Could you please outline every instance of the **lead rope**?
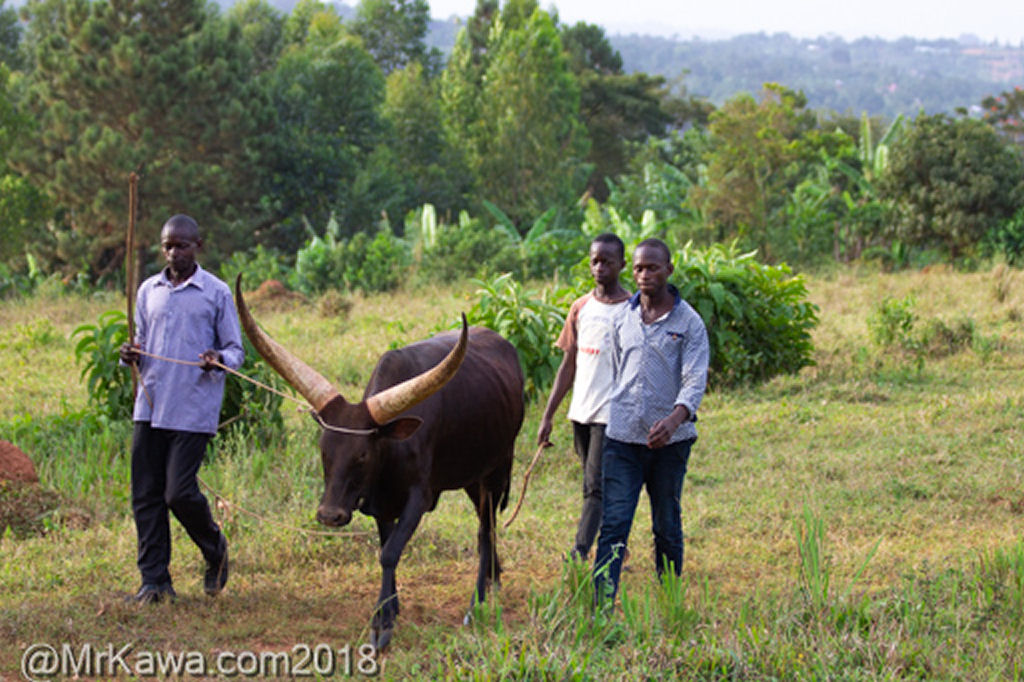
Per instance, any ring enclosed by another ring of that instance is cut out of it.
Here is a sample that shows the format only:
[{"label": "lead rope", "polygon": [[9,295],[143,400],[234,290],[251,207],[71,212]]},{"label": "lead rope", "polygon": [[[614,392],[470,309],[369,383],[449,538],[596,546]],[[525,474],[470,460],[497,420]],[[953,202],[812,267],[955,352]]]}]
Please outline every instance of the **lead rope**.
[{"label": "lead rope", "polygon": [[[347,531],[343,532],[317,531],[289,525],[270,519],[231,502],[210,485],[197,474],[197,480],[215,497],[215,507],[228,515],[232,510],[236,510],[254,518],[261,522],[307,535],[335,537],[354,537],[371,535],[370,531]],[[366,435],[374,433],[377,429],[349,429],[326,424],[309,404],[231,368],[215,360],[211,364],[242,379],[282,397],[298,403],[308,411],[322,428],[349,434]],[[166,357],[138,349],[134,349],[141,355],[158,360],[184,365],[199,367],[203,363]],[[143,385],[144,394],[152,410],[153,404],[151,398]]]},{"label": "lead rope", "polygon": [[[318,413],[305,401],[278,390],[271,386],[250,377],[218,361],[212,361],[212,365],[242,379],[279,396],[297,403],[306,409],[301,410],[309,413],[319,425],[323,429],[350,435],[371,435],[377,432],[377,429],[356,429],[331,425],[324,422]],[[135,349],[138,354],[158,360],[184,365],[200,367],[202,363],[198,361],[192,361],[166,357],[139,349]],[[152,408],[152,401],[147,393],[147,400]]]}]

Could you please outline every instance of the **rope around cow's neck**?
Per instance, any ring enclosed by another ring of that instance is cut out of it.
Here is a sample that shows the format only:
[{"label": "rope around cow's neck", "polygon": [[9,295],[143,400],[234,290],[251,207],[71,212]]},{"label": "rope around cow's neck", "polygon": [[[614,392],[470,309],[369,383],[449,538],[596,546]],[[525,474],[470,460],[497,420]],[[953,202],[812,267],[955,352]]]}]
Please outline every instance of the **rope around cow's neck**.
[{"label": "rope around cow's neck", "polygon": [[[210,364],[229,373],[277,395],[297,403],[312,415],[314,419],[322,429],[328,430],[348,435],[371,435],[377,432],[377,428],[369,429],[357,429],[337,426],[326,423],[320,416],[313,407],[306,402],[250,377],[218,361],[214,361]],[[141,355],[158,360],[184,365],[200,367],[202,363],[198,361],[184,360],[162,356],[139,349],[134,349]],[[152,402],[146,395],[152,408]]]}]

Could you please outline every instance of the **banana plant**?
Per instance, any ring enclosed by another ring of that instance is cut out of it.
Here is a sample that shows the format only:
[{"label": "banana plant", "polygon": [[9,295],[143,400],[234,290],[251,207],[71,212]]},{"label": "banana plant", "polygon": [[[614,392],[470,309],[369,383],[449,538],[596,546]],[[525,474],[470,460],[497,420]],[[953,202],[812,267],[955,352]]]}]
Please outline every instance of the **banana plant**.
[{"label": "banana plant", "polygon": [[646,238],[659,236],[663,231],[663,226],[658,222],[656,213],[651,209],[644,210],[638,223],[631,217],[620,213],[616,207],[608,205],[602,208],[592,197],[587,203],[584,213],[584,220],[580,230],[589,237],[593,237],[603,232],[613,232],[621,238],[626,245],[634,245]]}]

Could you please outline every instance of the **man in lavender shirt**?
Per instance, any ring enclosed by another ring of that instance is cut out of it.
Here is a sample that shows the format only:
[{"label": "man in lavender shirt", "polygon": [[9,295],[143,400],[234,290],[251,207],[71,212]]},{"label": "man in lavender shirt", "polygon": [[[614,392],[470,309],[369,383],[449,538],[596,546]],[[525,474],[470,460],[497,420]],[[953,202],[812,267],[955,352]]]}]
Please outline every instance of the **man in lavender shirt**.
[{"label": "man in lavender shirt", "polygon": [[[227,541],[211,514],[208,502],[199,489],[196,477],[210,437],[216,433],[226,374],[212,363],[217,362],[237,370],[244,358],[240,329],[229,286],[201,268],[195,259],[203,243],[196,220],[181,214],[169,218],[161,230],[161,247],[167,267],[144,282],[139,289],[135,314],[135,344],[125,343],[119,351],[122,363],[139,365],[141,380],[133,411],[134,428],[132,450],[132,502],[138,540],[138,564],[143,584],[133,599],[143,604],[176,597],[169,572],[171,545],[168,510],[179,520],[206,560],[204,591],[212,597],[221,592],[228,579]],[[138,350],[168,358],[196,362],[199,366],[175,363],[139,354]]]},{"label": "man in lavender shirt", "polygon": [[705,326],[698,314],[680,296],[668,280],[673,271],[670,251],[664,242],[650,238],[637,245],[633,255],[633,275],[638,290],[616,320],[612,340],[615,380],[603,453],[603,512],[594,567],[597,603],[610,606],[618,589],[622,560],[642,486],[647,490],[651,506],[655,567],[659,576],[667,570],[679,575],[683,558],[683,537],[680,514],[680,497],[690,452],[697,435],[694,421],[706,387],[710,347]]}]

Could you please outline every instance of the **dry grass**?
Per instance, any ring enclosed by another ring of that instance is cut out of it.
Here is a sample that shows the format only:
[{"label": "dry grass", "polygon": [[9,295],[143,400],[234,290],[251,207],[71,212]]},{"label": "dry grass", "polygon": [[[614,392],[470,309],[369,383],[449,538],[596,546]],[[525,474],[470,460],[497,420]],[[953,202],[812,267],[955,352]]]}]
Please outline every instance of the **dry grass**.
[{"label": "dry grass", "polygon": [[[854,592],[897,610],[906,585],[945,585],[938,570],[977,570],[987,556],[1018,543],[1024,505],[1021,460],[1024,280],[1017,270],[964,274],[937,268],[893,275],[851,270],[808,281],[812,298],[821,308],[815,366],[763,386],[713,394],[706,399],[683,496],[686,600],[701,625],[688,636],[706,643],[694,651],[734,653],[734,677],[985,677],[1005,675],[1005,630],[953,629],[945,653],[913,653],[937,646],[934,634],[914,635],[906,620],[858,635],[803,627],[785,615],[801,601],[798,537],[805,507],[824,522],[827,566],[837,594],[871,556]],[[176,524],[173,570],[181,598],[176,605],[141,609],[121,603],[118,595],[135,587],[134,546],[123,468],[88,494],[94,522],[81,531],[57,524],[37,539],[0,541],[0,674],[13,673],[20,653],[30,642],[136,642],[137,649],[284,650],[300,642],[357,645],[364,641],[379,578],[372,521],[358,517],[347,531],[365,534],[332,538],[305,534],[295,528],[318,530],[311,518],[321,485],[314,426],[289,413],[287,434],[277,443],[222,442],[202,475],[234,504],[219,511],[232,542],[233,572],[228,591],[215,601],[200,596],[201,558]],[[679,649],[682,638],[650,635],[630,620],[623,644],[595,649],[559,640],[537,616],[539,599],[559,600],[566,585],[561,556],[571,544],[579,503],[579,473],[566,423],[557,422],[554,443],[534,472],[524,510],[499,541],[506,571],[501,598],[503,629],[460,628],[475,574],[475,517],[463,493],[448,493],[417,530],[398,570],[403,613],[384,677],[463,676],[476,664],[481,677],[515,675],[515,656],[534,652],[528,664],[559,678],[576,669],[595,676],[726,677]],[[255,311],[268,332],[340,385],[346,397],[356,400],[377,356],[389,346],[425,337],[470,307],[471,285],[429,291],[350,299],[339,316],[321,317],[316,306]],[[27,412],[37,417],[86,404],[65,336],[77,323],[93,321],[106,302],[59,299],[0,304],[3,340],[0,424]],[[916,366],[905,358],[874,347],[866,321],[882,298],[913,296],[920,319],[969,317],[976,323],[975,347]],[[652,590],[649,512],[642,499],[634,528],[632,569],[624,574],[624,592],[640,597]],[[63,337],[28,351],[10,351],[12,340],[39,319],[48,319]],[[513,504],[532,448],[541,406],[532,405],[518,442]],[[63,451],[55,443],[52,452],[32,452],[45,485]],[[750,640],[760,627],[773,636],[757,646]],[[758,627],[744,622],[744,607],[764,621]],[[239,509],[251,510],[270,521],[255,521]]]}]

